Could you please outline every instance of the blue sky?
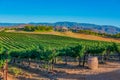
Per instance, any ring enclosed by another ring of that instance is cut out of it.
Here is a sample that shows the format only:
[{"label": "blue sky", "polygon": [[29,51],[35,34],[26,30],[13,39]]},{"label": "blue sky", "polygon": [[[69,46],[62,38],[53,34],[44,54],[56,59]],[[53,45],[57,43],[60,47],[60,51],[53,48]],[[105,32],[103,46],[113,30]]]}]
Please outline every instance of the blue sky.
[{"label": "blue sky", "polygon": [[91,23],[103,25],[115,25],[120,26],[120,0],[0,0],[0,22],[13,22],[17,23],[19,22],[23,23],[34,22],[50,22],[67,21],[83,23]]}]

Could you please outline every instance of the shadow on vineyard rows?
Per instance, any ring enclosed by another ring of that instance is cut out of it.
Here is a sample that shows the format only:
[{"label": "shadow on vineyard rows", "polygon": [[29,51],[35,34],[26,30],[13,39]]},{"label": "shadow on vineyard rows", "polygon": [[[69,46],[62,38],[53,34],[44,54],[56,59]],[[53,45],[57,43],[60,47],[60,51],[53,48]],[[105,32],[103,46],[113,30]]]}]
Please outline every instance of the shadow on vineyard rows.
[{"label": "shadow on vineyard rows", "polygon": [[[98,62],[104,64],[110,61],[120,61],[120,44],[118,43],[111,42],[95,41],[79,39],[67,37],[57,36],[53,35],[37,34],[9,33],[0,32],[0,67],[3,74],[2,73],[2,78],[3,76],[4,80],[8,80],[7,79],[8,72],[12,74],[15,77],[22,78],[21,80],[25,80],[23,78],[28,78],[28,80],[32,79],[35,80],[45,80],[53,79],[64,80],[61,78],[70,79],[83,79],[87,78],[84,76],[88,75],[93,74],[91,73],[95,71],[91,71],[88,69],[86,69],[86,67],[93,68],[98,68]],[[103,73],[107,73],[105,71],[101,70]],[[94,72],[97,74],[95,75],[100,74],[100,73]],[[102,68],[105,70],[108,68]],[[98,72],[99,72],[100,69],[98,69]],[[11,64],[13,65],[8,65]]]}]

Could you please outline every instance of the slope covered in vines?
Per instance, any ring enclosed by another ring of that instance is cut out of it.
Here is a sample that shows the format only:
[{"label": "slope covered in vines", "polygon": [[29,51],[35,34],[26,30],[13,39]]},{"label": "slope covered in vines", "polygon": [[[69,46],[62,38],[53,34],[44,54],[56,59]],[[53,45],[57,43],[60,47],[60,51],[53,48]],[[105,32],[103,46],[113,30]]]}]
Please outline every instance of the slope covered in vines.
[{"label": "slope covered in vines", "polygon": [[106,58],[111,53],[119,53],[120,51],[120,44],[116,43],[100,41],[96,41],[80,39],[67,37],[53,35],[45,34],[34,34],[16,33],[12,33],[0,32],[0,53],[2,65],[3,65],[4,61],[6,58],[6,54],[9,54],[7,58],[11,58],[11,59],[15,58],[26,59],[39,59],[41,60],[53,62],[56,57],[59,56],[64,56],[64,57],[68,56],[76,58],[78,58],[80,62],[81,57],[82,58],[87,54],[96,54],[105,55],[106,53]]},{"label": "slope covered in vines", "polygon": [[72,46],[80,44],[83,45],[90,45],[90,46],[94,45],[92,46],[97,45],[102,45],[100,46],[104,45],[103,46],[110,44],[108,45],[112,44],[110,42],[96,41],[87,40],[79,39],[72,38],[66,37],[57,36],[53,35],[43,34],[26,34],[22,33],[24,34],[20,33],[6,33],[0,32],[0,45],[5,48],[9,50],[20,49],[26,49],[30,48],[34,46],[37,46],[41,45],[46,48],[50,47],[53,48],[62,48],[66,46]]}]

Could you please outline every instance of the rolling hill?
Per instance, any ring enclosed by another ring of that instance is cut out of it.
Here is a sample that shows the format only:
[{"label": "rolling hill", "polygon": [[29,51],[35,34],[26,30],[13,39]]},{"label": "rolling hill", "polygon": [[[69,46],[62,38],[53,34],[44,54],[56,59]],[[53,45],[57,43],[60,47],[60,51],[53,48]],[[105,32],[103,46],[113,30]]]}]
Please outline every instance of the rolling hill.
[{"label": "rolling hill", "polygon": [[69,31],[67,32],[58,32],[54,31],[50,32],[31,32],[19,31],[9,30],[6,32],[20,33],[34,34],[49,34],[54,35],[65,36],[69,37],[82,39],[91,40],[105,41],[110,42],[116,42],[120,43],[120,38],[116,38],[115,40],[115,38],[111,38],[103,37],[92,35],[80,33],[74,33]]},{"label": "rolling hill", "polygon": [[[120,33],[120,28],[116,26],[106,25],[99,25],[87,23],[83,23],[69,22],[57,22],[55,23],[27,23],[28,24],[33,25],[37,25],[50,26],[57,27],[62,26],[70,28],[79,29],[88,30],[92,30],[96,32],[104,33],[113,34]],[[0,27],[6,27],[19,26],[26,25],[26,23],[5,23],[0,23]]]}]

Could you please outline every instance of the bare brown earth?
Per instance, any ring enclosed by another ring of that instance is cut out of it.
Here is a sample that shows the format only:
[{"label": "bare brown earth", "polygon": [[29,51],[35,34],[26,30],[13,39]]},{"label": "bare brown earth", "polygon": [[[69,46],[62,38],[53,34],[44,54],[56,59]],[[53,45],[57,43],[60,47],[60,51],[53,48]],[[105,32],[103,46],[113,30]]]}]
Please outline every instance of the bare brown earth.
[{"label": "bare brown earth", "polygon": [[58,65],[57,64],[53,72],[41,71],[36,69],[30,68],[32,69],[23,69],[25,74],[26,73],[28,74],[26,75],[22,75],[22,77],[11,79],[10,78],[12,77],[8,76],[8,80],[120,80],[120,62],[109,62],[106,64],[101,64],[99,65],[99,69],[95,70],[91,70],[87,68],[78,67],[76,63],[70,63],[67,65],[62,65],[64,64]]},{"label": "bare brown earth", "polygon": [[35,34],[49,34],[62,36],[66,36],[70,37],[83,39],[92,40],[106,41],[112,42],[116,42],[120,43],[120,37],[119,39],[109,38],[102,37],[98,36],[85,34],[77,33],[69,32],[71,31],[65,32],[57,32],[53,31],[49,32],[32,32],[18,31],[10,30],[6,32],[11,32],[24,33],[28,33],[32,34],[30,33]]}]

